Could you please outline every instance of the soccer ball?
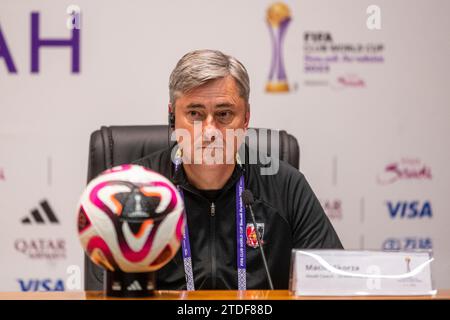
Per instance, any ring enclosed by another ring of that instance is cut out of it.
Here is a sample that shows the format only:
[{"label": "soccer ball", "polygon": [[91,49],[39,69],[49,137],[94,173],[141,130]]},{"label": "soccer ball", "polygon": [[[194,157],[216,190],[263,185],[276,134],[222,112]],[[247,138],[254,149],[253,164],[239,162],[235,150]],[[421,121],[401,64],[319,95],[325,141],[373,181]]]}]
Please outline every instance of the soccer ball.
[{"label": "soccer ball", "polygon": [[93,262],[112,272],[120,271],[129,273],[152,272],[159,269],[172,259],[179,248],[184,228],[184,207],[183,200],[175,186],[167,179],[158,173],[137,165],[121,165],[105,171],[89,183],[81,196],[78,206],[78,232],[82,247]]}]

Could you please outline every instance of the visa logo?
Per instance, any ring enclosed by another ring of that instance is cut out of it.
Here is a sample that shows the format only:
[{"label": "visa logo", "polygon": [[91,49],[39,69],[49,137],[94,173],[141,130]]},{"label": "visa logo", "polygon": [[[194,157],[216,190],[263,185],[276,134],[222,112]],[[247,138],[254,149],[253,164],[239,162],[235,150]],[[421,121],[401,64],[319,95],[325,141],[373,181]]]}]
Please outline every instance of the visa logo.
[{"label": "visa logo", "polygon": [[59,279],[55,280],[49,279],[32,279],[26,280],[20,279],[18,280],[20,287],[21,291],[25,292],[34,291],[64,291],[64,284],[63,280]]},{"label": "visa logo", "polygon": [[419,201],[415,201],[407,202],[409,201],[392,202],[388,201],[387,203],[389,214],[392,219],[397,218],[407,218],[411,219],[416,218],[422,218],[426,217],[431,218],[432,216],[432,208],[430,202],[426,201],[421,205]]}]

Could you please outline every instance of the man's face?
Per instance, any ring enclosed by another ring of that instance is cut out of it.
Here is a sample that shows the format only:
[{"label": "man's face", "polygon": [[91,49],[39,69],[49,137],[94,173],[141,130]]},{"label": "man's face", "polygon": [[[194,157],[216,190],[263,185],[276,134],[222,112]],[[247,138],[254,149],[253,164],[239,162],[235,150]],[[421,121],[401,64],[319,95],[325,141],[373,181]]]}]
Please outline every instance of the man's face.
[{"label": "man's face", "polygon": [[[248,127],[250,114],[244,100],[239,94],[239,90],[233,77],[229,76],[211,81],[177,98],[175,108],[175,127],[177,140],[183,150],[183,161],[190,163],[215,164],[234,163],[235,154],[243,139],[243,135]],[[189,132],[190,140],[185,136]]]}]

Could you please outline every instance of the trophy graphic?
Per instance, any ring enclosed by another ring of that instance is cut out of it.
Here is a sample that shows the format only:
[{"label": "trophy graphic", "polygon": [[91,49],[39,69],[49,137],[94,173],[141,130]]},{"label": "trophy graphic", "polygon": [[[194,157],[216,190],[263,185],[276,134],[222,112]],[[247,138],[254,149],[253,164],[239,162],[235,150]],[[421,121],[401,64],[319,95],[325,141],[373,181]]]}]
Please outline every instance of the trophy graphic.
[{"label": "trophy graphic", "polygon": [[266,92],[289,92],[289,86],[287,82],[287,78],[283,61],[282,48],[282,44],[286,31],[291,19],[289,7],[283,3],[279,2],[270,6],[267,11],[267,20],[272,43],[272,58],[269,79],[266,88]]}]

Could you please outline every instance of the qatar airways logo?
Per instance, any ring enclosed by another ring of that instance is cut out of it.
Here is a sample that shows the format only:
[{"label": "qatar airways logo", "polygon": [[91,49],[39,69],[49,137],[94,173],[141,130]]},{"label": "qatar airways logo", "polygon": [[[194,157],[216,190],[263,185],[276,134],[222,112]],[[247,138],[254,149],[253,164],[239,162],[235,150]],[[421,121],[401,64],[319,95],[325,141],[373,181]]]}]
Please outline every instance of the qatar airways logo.
[{"label": "qatar airways logo", "polygon": [[33,260],[52,260],[50,261],[65,259],[66,257],[66,243],[64,239],[50,239],[46,238],[34,239],[26,239],[23,238],[15,240],[14,247],[16,251],[21,253]]},{"label": "qatar airways logo", "polygon": [[432,180],[432,175],[431,168],[425,164],[418,158],[403,158],[399,161],[390,163],[384,168],[384,171],[377,176],[377,183],[381,185],[389,185],[401,180]]}]

